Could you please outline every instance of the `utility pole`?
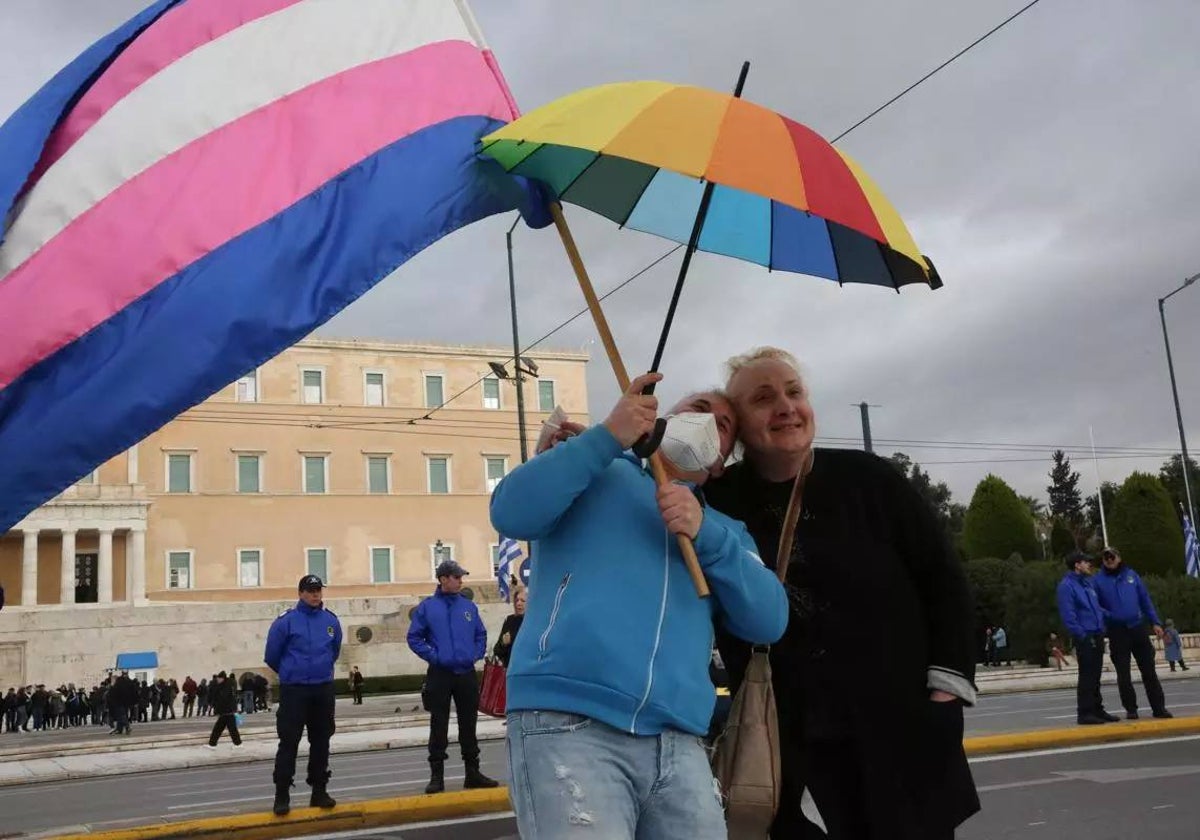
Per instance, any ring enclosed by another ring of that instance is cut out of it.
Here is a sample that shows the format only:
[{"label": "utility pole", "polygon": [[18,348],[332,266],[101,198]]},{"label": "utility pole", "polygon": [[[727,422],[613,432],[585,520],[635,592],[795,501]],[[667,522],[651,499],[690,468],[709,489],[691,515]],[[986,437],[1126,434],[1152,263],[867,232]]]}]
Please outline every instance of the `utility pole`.
[{"label": "utility pole", "polygon": [[883,406],[869,404],[864,401],[856,405],[860,410],[861,416],[864,450],[869,453],[873,452],[873,444],[870,425],[869,409],[873,407],[881,407]]}]

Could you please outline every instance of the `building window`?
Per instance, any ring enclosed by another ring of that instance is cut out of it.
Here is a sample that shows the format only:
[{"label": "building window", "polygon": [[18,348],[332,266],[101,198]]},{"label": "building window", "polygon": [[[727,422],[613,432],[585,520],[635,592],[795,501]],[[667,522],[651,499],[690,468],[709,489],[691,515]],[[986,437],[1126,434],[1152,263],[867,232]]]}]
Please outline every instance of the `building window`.
[{"label": "building window", "polygon": [[426,374],[424,377],[425,393],[425,407],[430,408],[436,408],[444,405],[444,377],[439,374]]},{"label": "building window", "polygon": [[306,404],[320,404],[324,402],[324,371],[320,369],[302,369],[302,402]]},{"label": "building window", "polygon": [[328,584],[328,549],[324,548],[308,548],[306,551],[306,574],[319,576],[324,583]]},{"label": "building window", "polygon": [[438,456],[434,457],[427,457],[428,487],[428,492],[432,494],[447,494],[451,492],[450,487],[449,458],[445,456]]},{"label": "building window", "polygon": [[167,493],[188,493],[192,492],[193,483],[192,468],[193,461],[191,453],[168,453],[167,458]]},{"label": "building window", "polygon": [[249,455],[239,454],[237,458],[237,493],[262,493],[261,468],[262,464],[261,456],[254,454]]},{"label": "building window", "polygon": [[374,494],[386,494],[390,492],[390,481],[389,458],[385,455],[369,455],[367,459],[367,472],[368,492]]},{"label": "building window", "polygon": [[391,547],[372,547],[370,551],[371,557],[371,583],[392,583],[392,570],[393,551]]},{"label": "building window", "polygon": [[442,562],[455,560],[454,546],[449,544],[443,544],[439,546],[435,544],[430,546],[431,576],[432,580],[437,580],[436,573],[437,568]]},{"label": "building window", "polygon": [[556,406],[555,384],[553,380],[540,379],[538,383],[539,405],[539,410],[543,412],[552,412]]},{"label": "building window", "polygon": [[502,456],[487,456],[485,459],[485,479],[488,493],[493,492],[507,472],[507,458]]},{"label": "building window", "polygon": [[172,589],[193,589],[193,551],[172,551],[167,553],[167,588]]},{"label": "building window", "polygon": [[483,408],[488,409],[497,410],[501,408],[500,395],[500,382],[498,378],[492,377],[488,377],[483,379],[482,383],[483,387]]},{"label": "building window", "polygon": [[262,585],[262,552],[258,549],[241,549],[239,553],[239,582],[241,587],[258,587]]},{"label": "building window", "polygon": [[500,544],[491,544],[490,548],[491,564],[492,578],[497,579],[500,565]]},{"label": "building window", "polygon": [[328,458],[324,455],[305,455],[303,459],[304,475],[304,492],[311,494],[322,494],[327,492]]},{"label": "building window", "polygon": [[381,407],[385,405],[385,380],[383,372],[373,371],[366,371],[364,375],[364,402],[365,406]]},{"label": "building window", "polygon": [[248,373],[237,380],[235,387],[235,398],[237,402],[258,402],[258,389],[257,370]]}]

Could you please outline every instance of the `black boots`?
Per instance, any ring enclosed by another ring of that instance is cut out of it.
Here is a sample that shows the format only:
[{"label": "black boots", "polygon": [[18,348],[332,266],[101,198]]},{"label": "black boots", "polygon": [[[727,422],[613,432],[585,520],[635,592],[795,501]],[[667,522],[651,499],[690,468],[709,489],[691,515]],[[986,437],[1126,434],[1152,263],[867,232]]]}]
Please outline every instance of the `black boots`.
[{"label": "black boots", "polygon": [[478,789],[495,788],[499,786],[499,782],[486,776],[480,771],[478,760],[466,764],[465,771],[464,789]]},{"label": "black boots", "polygon": [[444,781],[444,762],[438,761],[430,761],[431,775],[430,781],[425,790],[425,794],[435,794],[443,792],[445,788]]},{"label": "black boots", "polygon": [[273,808],[273,813],[277,816],[284,816],[288,814],[290,810],[290,801],[289,784],[276,784],[276,790]]},{"label": "black boots", "polygon": [[328,779],[332,776],[331,772],[326,771],[323,778],[319,780],[310,780],[310,784],[312,788],[312,792],[309,803],[310,807],[317,807],[323,809],[333,809],[336,805],[336,801],[328,795],[327,790]]}]

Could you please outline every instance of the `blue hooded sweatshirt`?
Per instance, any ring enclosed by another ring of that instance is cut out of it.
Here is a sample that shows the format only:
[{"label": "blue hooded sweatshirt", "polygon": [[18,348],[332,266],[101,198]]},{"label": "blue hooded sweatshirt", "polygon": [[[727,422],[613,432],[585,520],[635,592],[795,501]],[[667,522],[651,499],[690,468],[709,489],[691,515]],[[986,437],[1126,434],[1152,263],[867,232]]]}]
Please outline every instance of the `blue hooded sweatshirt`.
[{"label": "blue hooded sweatshirt", "polygon": [[1105,626],[1105,613],[1100,604],[1091,576],[1069,571],[1060,582],[1057,588],[1057,602],[1061,618],[1071,636],[1078,640],[1090,635],[1103,634]]},{"label": "blue hooded sweatshirt", "polygon": [[409,648],[428,664],[459,674],[473,672],[476,663],[486,655],[486,629],[474,602],[458,593],[446,595],[439,587],[433,595],[420,603],[413,615],[407,637]]},{"label": "blue hooded sweatshirt", "polygon": [[657,505],[655,481],[602,424],[560,444],[512,471],[495,489],[490,507],[493,526],[505,536],[536,541],[526,615],[512,652],[508,674],[507,707],[510,711],[541,710],[579,714],[635,735],[657,735],[670,728],[702,736],[708,732],[716,695],[708,674],[716,618],[733,634],[752,643],[774,643],[785,631],[789,611],[783,587],[758,556],[754,542],[741,523],[707,507],[694,545],[713,597],[699,599],[685,567],[675,537],[667,531]]},{"label": "blue hooded sweatshirt", "polygon": [[335,662],[339,656],[342,643],[342,629],[336,614],[322,606],[312,607],[300,600],[295,607],[284,612],[273,623],[268,633],[264,656],[265,663],[278,674],[281,684],[320,684],[332,682]]},{"label": "blue hooded sweatshirt", "polygon": [[1113,573],[1104,567],[1094,576],[1093,581],[1101,605],[1106,612],[1107,624],[1135,628],[1147,622],[1153,625],[1162,625],[1144,584],[1137,573],[1122,562]]}]

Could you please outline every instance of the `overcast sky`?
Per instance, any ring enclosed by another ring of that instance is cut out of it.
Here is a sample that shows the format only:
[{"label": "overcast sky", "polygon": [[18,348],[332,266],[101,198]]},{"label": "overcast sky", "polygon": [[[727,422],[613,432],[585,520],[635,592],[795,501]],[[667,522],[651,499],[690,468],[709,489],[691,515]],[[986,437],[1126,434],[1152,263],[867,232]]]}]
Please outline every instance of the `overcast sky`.
[{"label": "overcast sky", "polygon": [[[872,416],[876,439],[1063,445],[1087,444],[1089,424],[1099,445],[1172,448],[1178,445],[1156,300],[1200,268],[1200,107],[1200,4],[1193,0],[1044,0],[1014,23],[842,142],[891,198],[946,281],[943,290],[908,288],[903,294],[778,273],[712,255],[698,255],[664,363],[666,397],[719,380],[722,360],[755,344],[778,344],[801,356],[810,376],[821,435],[835,439],[860,436],[858,401],[879,404]],[[744,59],[753,63],[745,95],[832,137],[1019,8],[1026,0],[778,0],[736,4],[722,0],[610,0],[604,3],[477,0],[472,5],[523,110],[591,84],[649,78],[728,89]],[[504,237],[510,219],[494,218],[457,233],[417,257],[322,330],[324,335],[501,344],[510,342]],[[75,54],[145,5],[143,0],[0,0],[0,118],[4,118]],[[520,327],[525,341],[544,335],[583,305],[555,233],[518,228],[515,238]],[[881,453],[901,448],[949,484],[964,504],[977,481],[992,470],[1026,493],[1044,496],[1050,450],[1025,452],[941,449],[880,443]],[[679,260],[678,254],[609,300],[607,310],[630,370],[648,367]],[[576,208],[567,214],[598,288],[610,289],[670,247],[670,243],[625,230]],[[1200,295],[1198,286],[1167,303],[1185,421],[1200,446]],[[613,377],[596,341],[589,373],[593,416],[602,417],[617,394]],[[1120,480],[1134,468],[1156,470],[1163,456],[1101,460],[1105,479]],[[552,347],[579,349],[596,337],[589,320],[581,319],[552,339]],[[1088,489],[1095,484],[1091,461],[1075,460]]]}]

